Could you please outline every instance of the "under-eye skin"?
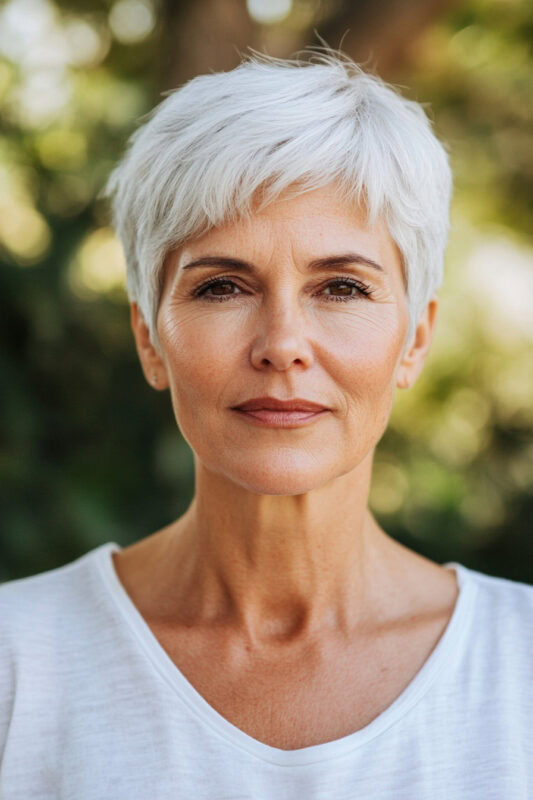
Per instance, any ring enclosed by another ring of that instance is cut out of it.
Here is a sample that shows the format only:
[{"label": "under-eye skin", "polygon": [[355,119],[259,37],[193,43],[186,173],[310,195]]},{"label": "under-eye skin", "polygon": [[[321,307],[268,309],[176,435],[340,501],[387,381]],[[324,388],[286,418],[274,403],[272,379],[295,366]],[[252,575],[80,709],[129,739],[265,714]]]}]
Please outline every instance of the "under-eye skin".
[{"label": "under-eye skin", "polygon": [[[355,288],[357,293],[341,296],[325,295],[327,301],[344,302],[360,299],[362,297],[369,297],[373,294],[373,290],[366,284],[351,278],[339,278],[328,281],[324,288],[329,288],[332,286],[347,286],[350,290]],[[208,302],[224,302],[239,295],[233,293],[224,295],[210,295],[206,293],[213,287],[224,285],[229,285],[240,289],[232,279],[223,277],[217,277],[204,282],[192,292],[193,297],[202,299]]]}]

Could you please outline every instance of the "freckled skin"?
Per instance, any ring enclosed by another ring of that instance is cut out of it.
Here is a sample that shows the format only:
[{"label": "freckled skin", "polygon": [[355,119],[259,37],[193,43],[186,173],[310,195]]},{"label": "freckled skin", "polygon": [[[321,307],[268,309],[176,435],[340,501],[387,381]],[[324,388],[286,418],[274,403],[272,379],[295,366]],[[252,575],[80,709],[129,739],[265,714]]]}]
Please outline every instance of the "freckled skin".
[{"label": "freckled skin", "polygon": [[[334,184],[296,197],[284,197],[247,219],[211,231],[169,255],[157,320],[161,354],[153,348],[142,315],[132,303],[132,325],[142,366],[149,381],[157,374],[157,388],[169,388],[176,422],[195,455],[195,495],[188,512],[152,541],[165,541],[166,555],[158,569],[167,571],[177,617],[182,595],[189,616],[196,600],[199,610],[221,604],[257,631],[282,627],[305,611],[306,620],[363,616],[362,604],[371,586],[378,604],[382,604],[383,586],[400,549],[379,527],[367,507],[374,450],[388,423],[396,387],[410,387],[423,367],[435,322],[437,299],[433,297],[422,316],[412,343],[402,356],[409,319],[399,253],[382,221],[369,228],[361,211],[341,200]],[[305,398],[328,406],[332,411],[300,429],[264,428],[250,424],[229,408],[247,399],[264,395]],[[383,271],[356,263],[310,272],[307,266],[312,260],[354,251],[382,265]],[[242,259],[253,265],[253,273],[211,266],[184,270],[186,263],[210,255]],[[369,298],[353,289],[354,299],[342,303],[331,296],[347,294],[331,284],[332,280],[352,277],[373,291]],[[233,281],[218,292],[230,297],[222,302],[193,294],[213,276]],[[402,558],[420,558],[402,547]]]},{"label": "freckled skin", "polygon": [[[175,415],[182,433],[203,465],[252,491],[271,494],[294,494],[309,491],[360,465],[383,434],[393,401],[399,360],[409,321],[399,255],[383,224],[367,229],[361,213],[341,202],[329,188],[275,203],[250,220],[210,232],[174,254],[167,268],[167,279],[158,315],[158,326]],[[334,411],[312,426],[300,429],[263,429],[245,424],[226,408],[251,397],[269,394],[282,397],[299,396],[322,402]],[[386,268],[384,275],[362,265],[309,275],[304,268],[311,259],[355,250],[370,257]],[[208,253],[236,256],[256,265],[260,278],[211,267],[180,273],[180,266]],[[317,294],[335,276],[354,276],[372,287],[372,298],[361,296],[347,302],[335,302]],[[233,276],[241,291],[226,287],[224,291],[236,295],[223,303],[191,298],[190,291],[207,278],[218,275]]]},{"label": "freckled skin", "polygon": [[[135,303],[131,305],[132,326],[146,379],[159,389],[169,388],[176,422],[195,455],[195,495],[188,510],[179,519],[114,556],[115,567],[126,590],[168,654],[201,695],[229,721],[266,744],[288,749],[318,744],[358,730],[394,701],[420,668],[442,634],[454,608],[458,589],[453,573],[395,542],[380,528],[367,507],[374,450],[387,425],[396,389],[411,387],[423,367],[433,334],[438,300],[432,297],[406,350],[408,314],[399,253],[382,222],[370,230],[361,212],[341,201],[333,185],[291,199],[285,196],[248,220],[214,229],[169,255],[157,320],[161,353],[152,346],[147,327]],[[264,395],[305,398],[329,406],[332,411],[301,428],[285,429],[254,426],[229,409],[245,400]],[[384,272],[355,263],[313,273],[306,268],[310,261],[355,251],[382,265]],[[253,263],[254,273],[212,266],[183,270],[184,265],[211,254]],[[331,282],[340,278],[358,280],[373,291],[369,298],[352,289],[354,299],[344,302],[331,298],[350,293]],[[193,294],[214,275],[227,281],[218,291],[224,302]]]}]

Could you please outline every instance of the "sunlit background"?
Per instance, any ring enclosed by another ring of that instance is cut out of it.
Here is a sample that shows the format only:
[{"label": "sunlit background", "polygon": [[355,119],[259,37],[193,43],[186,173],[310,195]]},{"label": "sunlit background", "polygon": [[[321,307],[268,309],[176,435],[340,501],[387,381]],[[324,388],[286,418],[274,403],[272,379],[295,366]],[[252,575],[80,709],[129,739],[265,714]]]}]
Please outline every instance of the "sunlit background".
[{"label": "sunlit background", "polygon": [[200,73],[234,67],[248,46],[283,58],[322,39],[344,50],[426,107],[449,151],[455,176],[452,226],[437,334],[424,372],[412,391],[399,392],[391,423],[377,450],[370,505],[384,528],[407,545],[437,561],[457,561],[487,572],[533,583],[533,105],[533,4],[524,0],[414,0],[359,3],[348,0],[194,0],[188,2],[9,0],[0,7],[0,252],[2,402],[0,581],[61,565],[103,542],[114,541],[124,546],[168,523],[187,508],[193,491],[193,458],[175,423],[167,393],[154,393],[144,382],[130,334],[122,249],[110,225],[109,209],[98,195],[130,132],[167,91]]}]

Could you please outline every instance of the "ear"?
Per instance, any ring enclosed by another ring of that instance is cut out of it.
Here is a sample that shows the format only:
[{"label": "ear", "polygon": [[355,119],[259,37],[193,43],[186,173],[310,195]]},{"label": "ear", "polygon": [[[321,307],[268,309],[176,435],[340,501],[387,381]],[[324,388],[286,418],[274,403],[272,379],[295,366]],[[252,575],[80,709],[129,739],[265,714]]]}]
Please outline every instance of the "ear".
[{"label": "ear", "polygon": [[148,327],[137,303],[133,302],[130,305],[130,319],[133,332],[139,357],[144,374],[147,381],[151,386],[157,389],[164,389],[168,387],[168,381],[166,369],[164,362],[152,343]]},{"label": "ear", "polygon": [[416,381],[423,368],[432,339],[434,333],[438,310],[439,302],[437,295],[433,295],[429,301],[419,320],[411,345],[404,354],[400,362],[397,373],[397,387],[403,389],[410,388]]}]

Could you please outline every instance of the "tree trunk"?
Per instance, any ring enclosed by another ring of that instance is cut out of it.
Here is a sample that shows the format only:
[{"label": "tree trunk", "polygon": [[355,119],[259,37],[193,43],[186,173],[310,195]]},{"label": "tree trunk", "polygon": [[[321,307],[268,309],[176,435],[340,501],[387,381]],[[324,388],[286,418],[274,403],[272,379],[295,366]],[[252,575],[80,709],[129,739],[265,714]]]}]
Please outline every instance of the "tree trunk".
[{"label": "tree trunk", "polygon": [[264,27],[253,20],[248,13],[245,0],[166,0],[163,15],[163,23],[167,32],[163,35],[160,68],[160,85],[163,90],[174,88],[199,74],[229,70],[237,66],[248,46],[281,57],[288,57],[311,42],[320,43],[314,34],[315,30],[328,45],[344,51],[367,68],[385,77],[392,76],[408,60],[411,46],[424,29],[448,9],[457,4],[456,0],[343,0],[329,17],[320,23],[313,22],[307,29],[299,30],[289,26]]},{"label": "tree trunk", "polygon": [[394,76],[395,71],[409,60],[410,50],[414,42],[426,28],[447,10],[457,4],[457,0],[360,0],[353,2],[344,2],[336,14],[318,28],[319,35],[331,46],[337,48],[342,44],[342,49],[366,68],[376,72],[383,77]]},{"label": "tree trunk", "polygon": [[179,2],[172,0],[166,0],[164,19],[166,34],[163,39],[164,44],[162,56],[160,84],[163,90],[175,88],[197,75],[212,72],[229,70],[237,66],[248,46],[256,47],[259,40],[261,27],[253,21],[248,13],[244,0],[183,0]]}]

